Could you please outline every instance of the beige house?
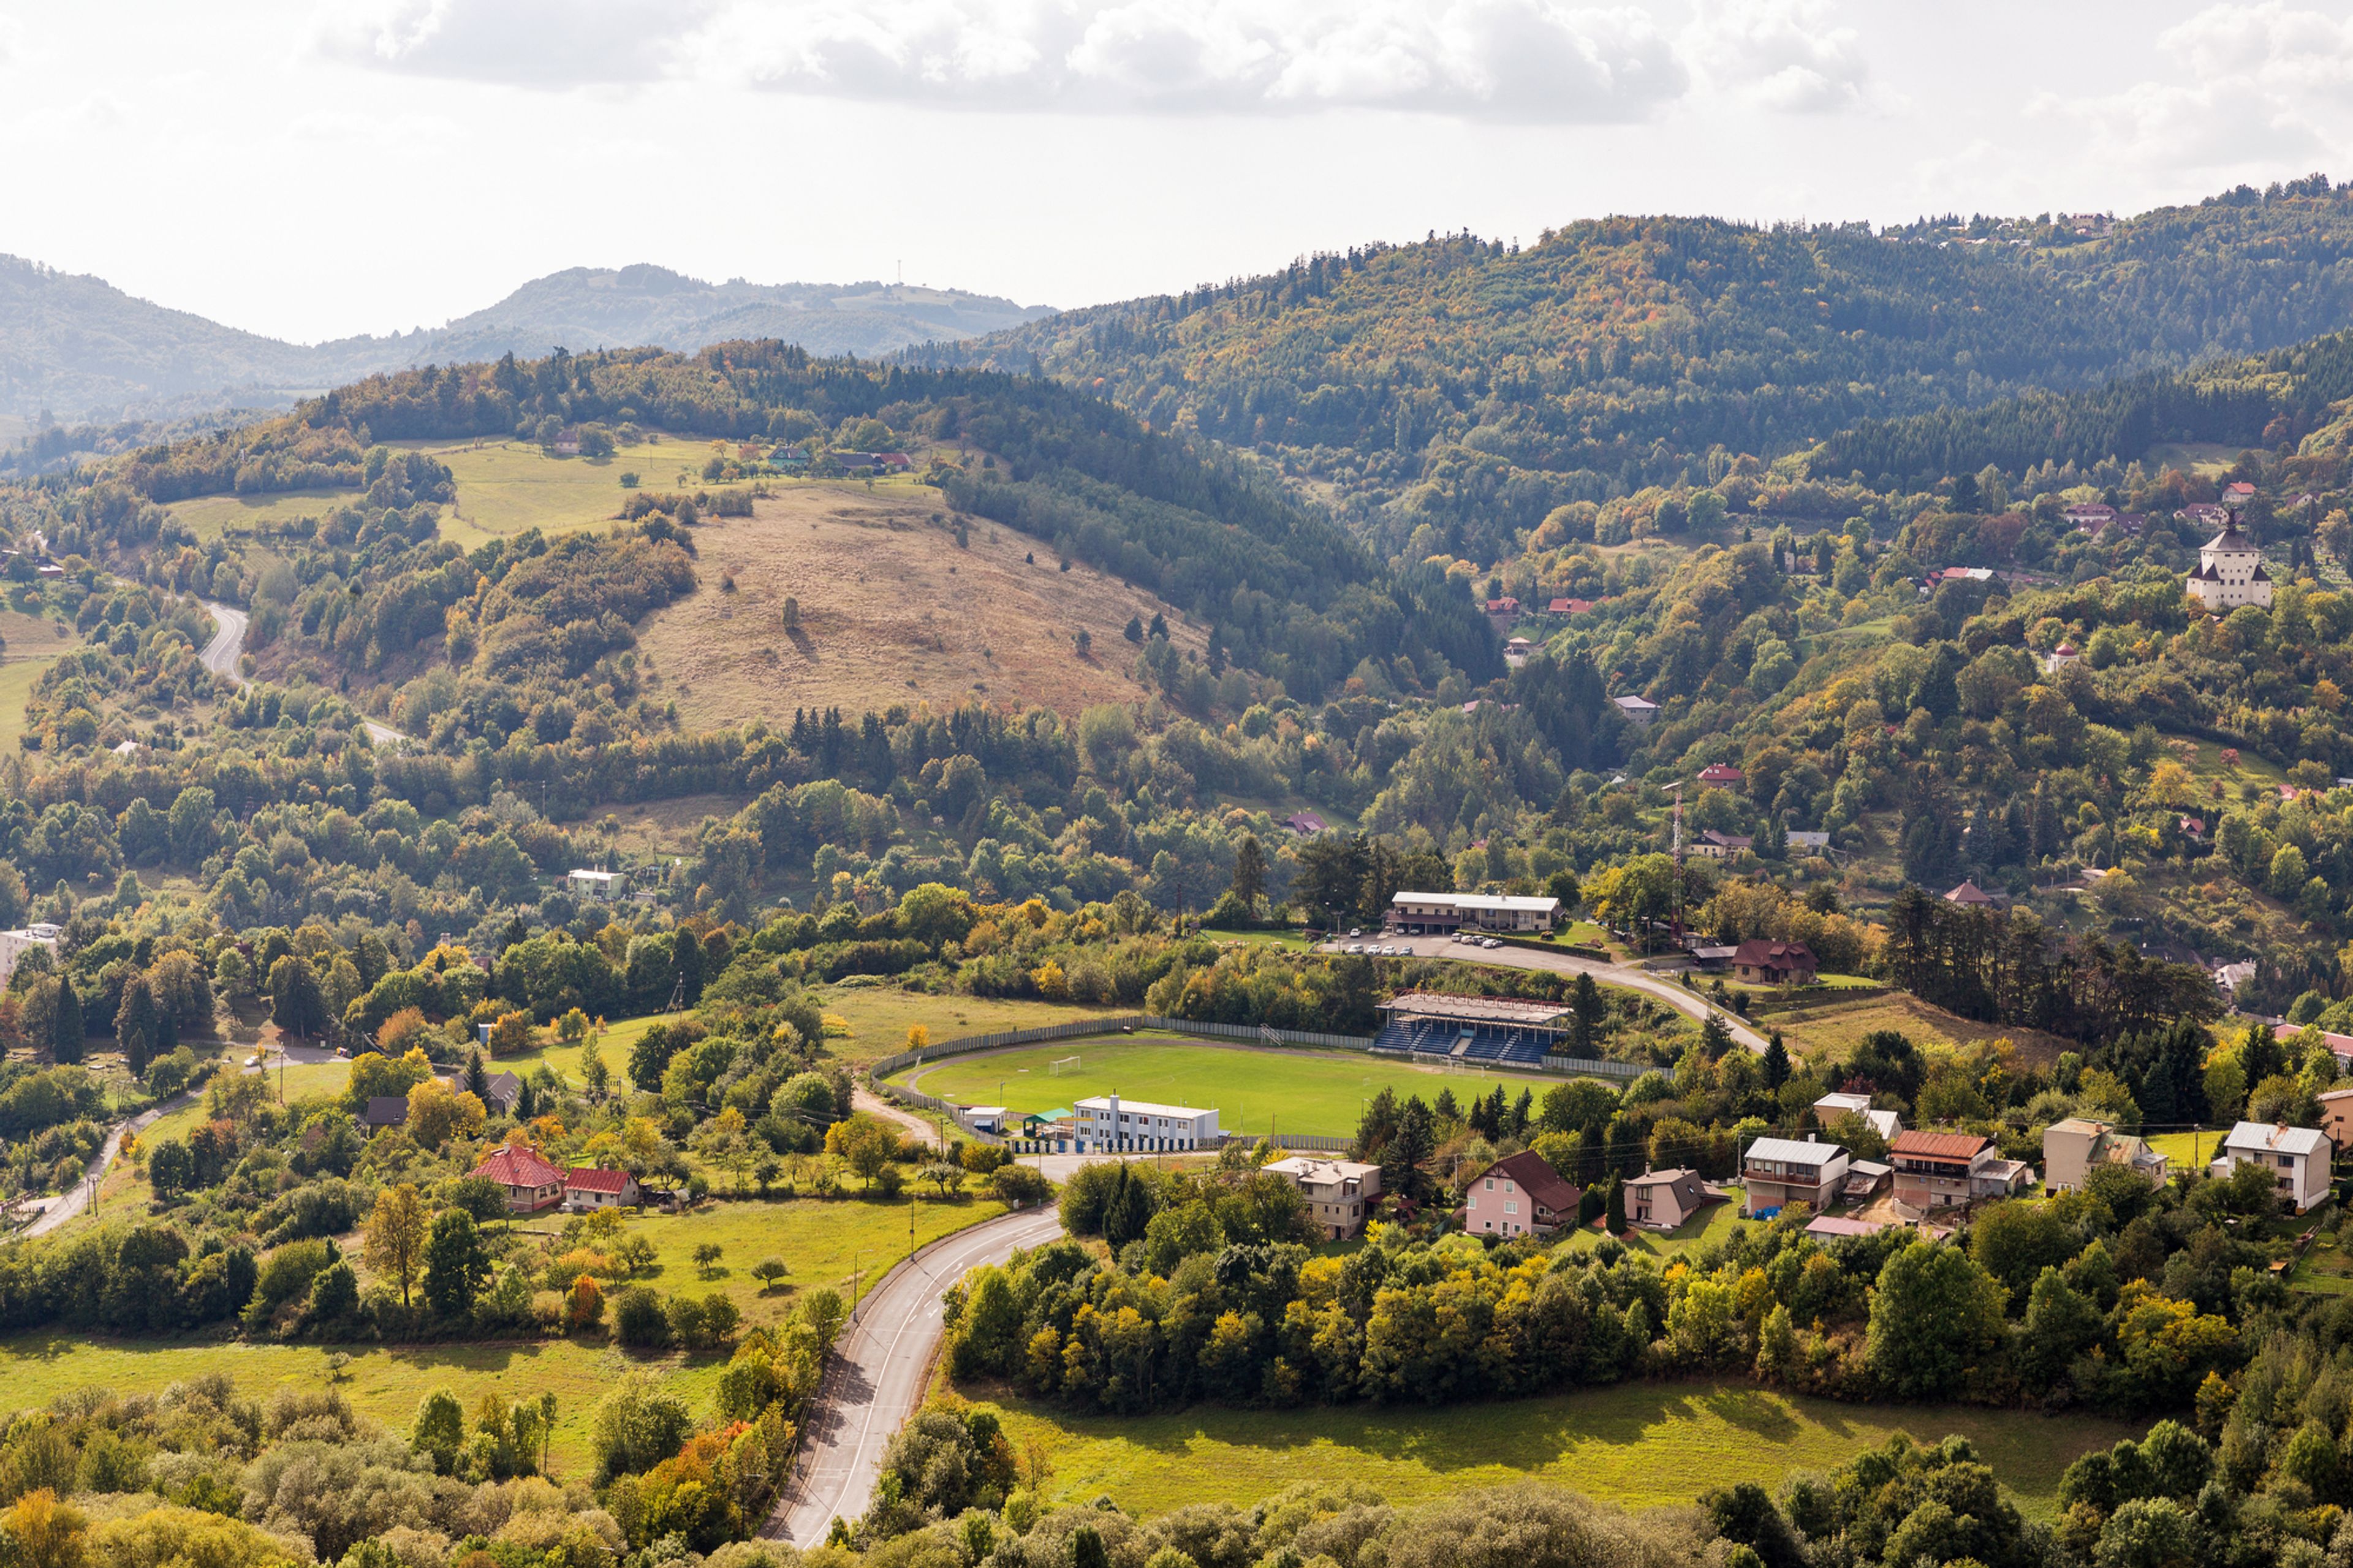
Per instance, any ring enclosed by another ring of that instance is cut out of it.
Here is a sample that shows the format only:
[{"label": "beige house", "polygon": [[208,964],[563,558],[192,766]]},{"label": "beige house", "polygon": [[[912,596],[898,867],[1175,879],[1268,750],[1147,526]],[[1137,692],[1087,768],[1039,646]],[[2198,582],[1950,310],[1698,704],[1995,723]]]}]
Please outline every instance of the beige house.
[{"label": "beige house", "polygon": [[2328,1138],[2333,1147],[2340,1152],[2353,1146],[2353,1088],[2326,1091],[2318,1096],[2321,1110],[2321,1130]]},{"label": "beige house", "polygon": [[1743,1154],[1742,1173],[1746,1194],[1743,1213],[1747,1218],[1778,1210],[1793,1203],[1805,1203],[1820,1213],[1839,1200],[1849,1174],[1851,1157],[1844,1146],[1811,1139],[1759,1138]]},{"label": "beige house", "polygon": [[2137,1136],[2118,1134],[2107,1124],[2092,1119],[2072,1118],[2047,1128],[2043,1142],[2045,1189],[2052,1194],[2083,1189],[2093,1168],[2099,1163],[2114,1163],[2132,1169],[2153,1186],[2162,1187],[2168,1176],[2168,1159]]},{"label": "beige house", "polygon": [[1622,1183],[1622,1196],[1629,1225],[1669,1232],[1685,1223],[1708,1199],[1698,1173],[1686,1168],[1663,1171],[1651,1171]]},{"label": "beige house", "polygon": [[1379,1195],[1381,1169],[1376,1164],[1297,1154],[1268,1164],[1263,1169],[1289,1179],[1305,1198],[1314,1222],[1329,1239],[1350,1239],[1362,1234],[1365,1222]]}]

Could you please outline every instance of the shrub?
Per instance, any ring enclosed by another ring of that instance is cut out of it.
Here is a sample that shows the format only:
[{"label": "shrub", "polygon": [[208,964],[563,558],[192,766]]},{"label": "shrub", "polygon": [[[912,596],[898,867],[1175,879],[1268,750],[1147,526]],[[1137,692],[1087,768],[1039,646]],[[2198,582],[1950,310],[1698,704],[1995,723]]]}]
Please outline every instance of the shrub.
[{"label": "shrub", "polygon": [[617,1343],[641,1348],[661,1348],[669,1342],[670,1326],[659,1296],[649,1289],[640,1286],[624,1289],[613,1299],[613,1337]]}]

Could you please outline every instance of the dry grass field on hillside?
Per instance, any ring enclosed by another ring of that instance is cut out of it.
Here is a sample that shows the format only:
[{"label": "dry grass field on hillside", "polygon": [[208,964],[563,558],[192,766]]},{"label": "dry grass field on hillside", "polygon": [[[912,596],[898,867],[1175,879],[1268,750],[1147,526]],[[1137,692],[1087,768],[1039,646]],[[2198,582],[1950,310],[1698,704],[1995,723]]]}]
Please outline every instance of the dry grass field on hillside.
[{"label": "dry grass field on hillside", "polygon": [[[802,485],[757,502],[754,518],[714,520],[697,531],[702,587],[641,624],[638,636],[689,730],[728,726],[757,716],[788,722],[794,709],[839,706],[848,714],[922,700],[944,707],[973,697],[1072,713],[1093,702],[1138,700],[1145,694],[1129,673],[1137,649],[1122,638],[1130,617],[1166,614],[1177,647],[1199,654],[1205,638],[1146,594],[1077,563],[1064,574],[1051,547],[977,519],[964,550],[931,516],[944,510],[935,491],[843,485]],[[781,617],[787,596],[798,601],[801,625],[788,635]],[[1092,634],[1092,654],[1083,658],[1073,645],[1080,629]]]}]

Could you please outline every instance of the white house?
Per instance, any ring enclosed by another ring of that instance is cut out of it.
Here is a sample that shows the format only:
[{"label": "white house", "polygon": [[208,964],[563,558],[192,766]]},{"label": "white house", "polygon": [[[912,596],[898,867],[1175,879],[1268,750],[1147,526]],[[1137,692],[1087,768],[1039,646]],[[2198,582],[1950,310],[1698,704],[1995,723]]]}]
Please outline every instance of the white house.
[{"label": "white house", "polygon": [[2215,1176],[2229,1176],[2240,1163],[2254,1163],[2273,1172],[2280,1194],[2301,1214],[2326,1197],[2329,1189],[2329,1167],[2334,1148],[2320,1130],[2245,1121],[2236,1122],[2211,1169]]},{"label": "white house", "polygon": [[1074,1132],[1083,1150],[1176,1151],[1216,1145],[1219,1139],[1217,1110],[1148,1102],[1124,1101],[1115,1093],[1075,1101]]},{"label": "white house", "polygon": [[1625,718],[1637,725],[1647,727],[1653,720],[1659,710],[1659,705],[1637,695],[1615,697],[1612,701]]},{"label": "white house", "polygon": [[599,900],[612,900],[626,890],[627,873],[583,868],[576,868],[568,872],[566,879],[567,891]]},{"label": "white house", "polygon": [[0,931],[0,984],[5,984],[24,953],[35,947],[47,948],[54,956],[63,930],[56,925],[45,922],[34,922],[22,929]]},{"label": "white house", "polygon": [[566,1172],[562,1206],[565,1212],[583,1212],[596,1208],[637,1206],[643,1203],[643,1194],[634,1176],[625,1171],[607,1168],[574,1167]]},{"label": "white house", "polygon": [[1892,1142],[1903,1130],[1899,1114],[1892,1110],[1873,1110],[1867,1095],[1842,1092],[1824,1095],[1812,1104],[1817,1122],[1827,1128],[1841,1116],[1852,1114],[1859,1117],[1885,1141]]},{"label": "white house", "polygon": [[1262,1169],[1292,1182],[1306,1199],[1313,1221],[1332,1239],[1349,1239],[1362,1233],[1368,1212],[1380,1194],[1380,1166],[1326,1156],[1295,1155],[1267,1163]]}]

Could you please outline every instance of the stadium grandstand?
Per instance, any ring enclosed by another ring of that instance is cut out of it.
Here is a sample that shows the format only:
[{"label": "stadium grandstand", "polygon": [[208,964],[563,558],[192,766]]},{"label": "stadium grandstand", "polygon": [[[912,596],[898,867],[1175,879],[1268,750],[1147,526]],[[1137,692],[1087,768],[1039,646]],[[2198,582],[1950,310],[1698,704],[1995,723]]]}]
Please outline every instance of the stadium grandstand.
[{"label": "stadium grandstand", "polygon": [[1567,1010],[1560,1005],[1525,999],[1418,992],[1403,994],[1379,1005],[1386,1019],[1372,1049],[1467,1063],[1541,1066],[1546,1057],[1559,1052],[1565,1040]]}]

